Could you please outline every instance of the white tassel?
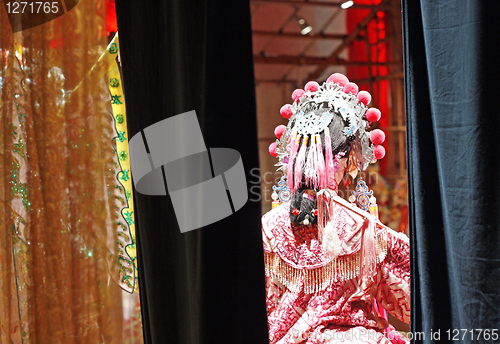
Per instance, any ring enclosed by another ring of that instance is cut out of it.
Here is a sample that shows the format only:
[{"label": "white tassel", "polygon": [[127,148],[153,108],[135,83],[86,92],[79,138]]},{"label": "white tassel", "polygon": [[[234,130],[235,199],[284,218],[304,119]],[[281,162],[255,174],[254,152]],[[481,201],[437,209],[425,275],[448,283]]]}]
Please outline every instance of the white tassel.
[{"label": "white tassel", "polygon": [[306,186],[307,185],[312,188],[316,188],[318,184],[317,170],[318,168],[318,160],[316,146],[316,137],[314,134],[311,139],[311,144],[309,148],[309,154],[308,152],[304,170],[304,174]]},{"label": "white tassel", "polygon": [[334,259],[338,257],[341,253],[340,240],[336,229],[333,225],[334,221],[329,221],[327,225],[324,229],[322,241],[322,247],[324,251],[331,255]]},{"label": "white tassel", "polygon": [[361,276],[366,280],[374,275],[376,271],[376,264],[375,233],[375,218],[372,216],[368,216],[365,220],[363,224],[363,231],[361,254]]},{"label": "white tassel", "polygon": [[319,238],[321,242],[322,249],[335,259],[341,254],[341,245],[337,230],[334,226],[336,219],[334,210],[332,206],[332,195],[328,189],[324,189],[317,192],[318,212],[318,224]]}]

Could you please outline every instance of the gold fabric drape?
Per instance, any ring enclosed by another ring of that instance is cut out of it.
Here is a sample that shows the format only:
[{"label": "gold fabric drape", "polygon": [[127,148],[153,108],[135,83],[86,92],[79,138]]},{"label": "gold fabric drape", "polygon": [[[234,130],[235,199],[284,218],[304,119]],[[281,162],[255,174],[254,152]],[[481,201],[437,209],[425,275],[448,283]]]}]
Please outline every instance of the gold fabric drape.
[{"label": "gold fabric drape", "polygon": [[121,290],[111,276],[118,276],[117,252],[110,243],[116,240],[116,226],[109,225],[116,222],[115,201],[110,190],[114,187],[113,162],[114,151],[108,143],[113,136],[109,110],[109,92],[105,80],[91,77],[109,70],[104,59],[95,65],[106,48],[105,1],[81,0],[75,8],[51,22],[13,34],[4,7],[0,6],[1,91],[0,118],[0,344],[25,343],[123,343]]}]

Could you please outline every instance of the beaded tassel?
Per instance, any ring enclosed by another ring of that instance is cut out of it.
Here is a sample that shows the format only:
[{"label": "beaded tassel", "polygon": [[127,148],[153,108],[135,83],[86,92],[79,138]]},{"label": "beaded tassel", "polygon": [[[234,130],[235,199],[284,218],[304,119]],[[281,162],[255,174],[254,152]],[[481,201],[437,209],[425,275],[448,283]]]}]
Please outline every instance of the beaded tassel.
[{"label": "beaded tassel", "polygon": [[327,180],[325,172],[325,162],[323,154],[321,141],[321,137],[318,133],[316,136],[317,164],[318,186],[320,190],[326,188],[327,184]]},{"label": "beaded tassel", "polygon": [[303,140],[303,142],[295,160],[294,173],[294,187],[293,192],[294,192],[301,186],[302,180],[302,173],[304,166],[306,155],[307,147],[309,136],[305,136]]},{"label": "beaded tassel", "polygon": [[265,252],[265,271],[267,276],[272,276],[276,278],[292,292],[299,292],[302,290],[308,294],[322,291],[334,282],[346,281],[360,276],[361,270],[361,256],[360,252],[346,256],[341,256],[321,267],[313,269],[299,269],[291,266],[280,258],[278,254]]},{"label": "beaded tassel", "polygon": [[291,138],[291,143],[288,162],[287,177],[289,185],[290,190],[297,190],[294,186],[293,177],[293,164],[300,140],[301,136],[296,133],[294,133],[292,139]]},{"label": "beaded tassel", "polygon": [[334,171],[333,156],[331,144],[331,140],[330,136],[329,129],[327,126],[324,131],[325,133],[325,172],[326,182],[327,184],[331,181],[329,180],[334,178]]}]

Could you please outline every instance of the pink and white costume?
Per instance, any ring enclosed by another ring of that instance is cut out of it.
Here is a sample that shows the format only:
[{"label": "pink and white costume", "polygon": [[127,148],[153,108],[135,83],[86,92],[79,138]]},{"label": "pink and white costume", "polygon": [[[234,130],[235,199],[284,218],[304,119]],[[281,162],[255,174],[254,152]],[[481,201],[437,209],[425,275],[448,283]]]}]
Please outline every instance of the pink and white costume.
[{"label": "pink and white costume", "polygon": [[[263,244],[265,253],[266,273],[267,308],[270,343],[381,343],[386,344],[398,342],[394,335],[399,333],[387,331],[388,323],[376,311],[373,300],[395,317],[404,322],[409,323],[410,315],[410,280],[409,239],[404,235],[378,225],[374,228],[376,265],[375,273],[369,278],[362,278],[360,272],[363,231],[363,217],[348,207],[332,202],[334,218],[333,224],[339,235],[341,251],[336,259],[322,250],[317,226],[292,225],[290,221],[290,202],[285,202],[264,215],[262,219]],[[404,343],[404,338],[398,341]]]}]

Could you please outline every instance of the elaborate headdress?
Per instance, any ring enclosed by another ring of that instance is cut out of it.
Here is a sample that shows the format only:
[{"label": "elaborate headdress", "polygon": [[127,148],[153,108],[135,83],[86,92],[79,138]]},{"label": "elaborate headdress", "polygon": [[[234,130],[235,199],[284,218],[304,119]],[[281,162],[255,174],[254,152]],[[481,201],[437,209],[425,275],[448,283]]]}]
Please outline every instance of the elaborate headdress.
[{"label": "elaborate headdress", "polygon": [[[293,104],[284,105],[280,110],[282,117],[289,119],[288,126],[278,126],[275,130],[277,141],[271,144],[269,148],[270,153],[279,159],[277,165],[284,174],[281,184],[285,184],[284,179],[286,175],[289,188],[288,197],[293,198],[290,204],[290,220],[294,223],[311,226],[317,219],[319,236],[323,250],[335,258],[342,254],[352,254],[354,249],[345,241],[340,240],[338,232],[332,220],[335,216],[331,200],[336,195],[329,193],[328,188],[336,188],[335,175],[339,167],[338,162],[342,156],[348,157],[349,164],[354,171],[363,170],[371,163],[384,157],[385,151],[382,145],[386,135],[379,129],[368,132],[371,123],[380,120],[380,111],[375,108],[367,108],[372,96],[366,91],[358,91],[358,86],[348,81],[347,77],[342,74],[332,74],[322,86],[312,80],[305,85],[304,90],[298,89],[292,93]],[[365,277],[371,277],[375,271],[376,258],[375,231],[375,217],[370,215],[365,217],[365,221],[358,229],[358,235],[362,237],[360,251],[360,274]],[[280,185],[278,189],[282,189],[285,185]],[[362,195],[361,188],[358,193]]]},{"label": "elaborate headdress", "polygon": [[[326,188],[330,183],[335,172],[335,163],[345,152],[341,151],[335,157],[331,149],[343,140],[349,142],[345,150],[350,153],[349,160],[357,169],[364,170],[371,163],[382,158],[385,154],[384,148],[381,144],[385,138],[385,134],[379,129],[367,133],[370,123],[380,120],[380,111],[375,108],[366,108],[371,100],[371,95],[365,91],[358,92],[358,86],[347,79],[343,74],[335,73],[330,76],[324,84],[320,86],[317,82],[311,81],[306,84],[304,90],[300,89],[295,90],[292,94],[293,103],[284,105],[280,111],[281,115],[289,121],[287,126],[281,125],[275,129],[276,141],[270,145],[269,150],[272,156],[278,156],[279,162],[275,165],[287,176],[290,192],[295,192],[304,183],[312,189],[320,190]],[[329,127],[334,116],[341,116],[343,125],[338,132],[330,132]]]}]

